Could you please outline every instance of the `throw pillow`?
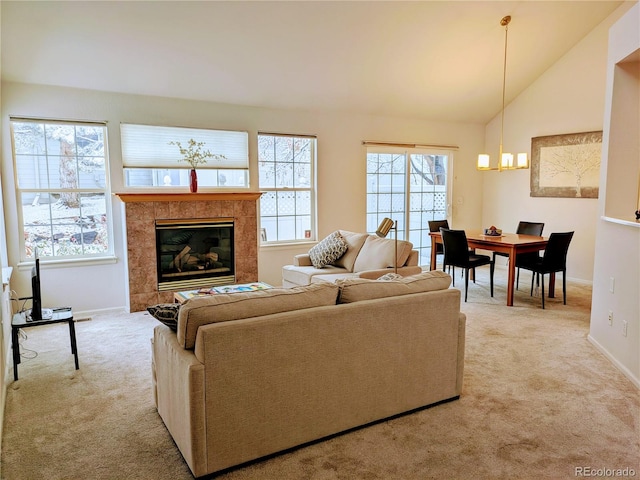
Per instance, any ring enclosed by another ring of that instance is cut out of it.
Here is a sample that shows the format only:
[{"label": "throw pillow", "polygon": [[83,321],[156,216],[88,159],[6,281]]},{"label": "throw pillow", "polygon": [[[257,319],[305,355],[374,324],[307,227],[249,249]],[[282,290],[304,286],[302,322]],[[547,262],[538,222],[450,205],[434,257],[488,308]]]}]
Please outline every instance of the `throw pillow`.
[{"label": "throw pillow", "polygon": [[181,305],[178,303],[173,303],[171,304],[160,304],[152,306],[147,307],[147,311],[155,318],[170,328],[174,331],[177,331],[177,322],[180,309]]},{"label": "throw pillow", "polygon": [[313,266],[316,268],[322,268],[332,263],[342,256],[347,250],[348,246],[345,240],[339,232],[335,231],[309,250],[309,256]]}]

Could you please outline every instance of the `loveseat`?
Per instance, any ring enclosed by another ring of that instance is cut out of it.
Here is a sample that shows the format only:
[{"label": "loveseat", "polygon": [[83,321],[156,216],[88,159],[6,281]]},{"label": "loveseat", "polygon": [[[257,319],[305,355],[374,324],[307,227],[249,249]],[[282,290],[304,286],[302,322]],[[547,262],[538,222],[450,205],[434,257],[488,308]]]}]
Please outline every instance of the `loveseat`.
[{"label": "loveseat", "polygon": [[[389,272],[394,272],[394,257],[396,250],[394,239],[382,238],[364,233],[357,233],[343,230],[339,230],[331,234],[340,236],[346,244],[346,250],[334,260],[329,263],[314,263],[311,254],[315,248],[322,250],[323,244],[331,235],[321,242],[308,253],[295,255],[292,265],[285,265],[282,269],[282,286],[286,288],[322,281],[332,282],[338,279],[347,278],[359,278],[376,279]],[[397,274],[404,276],[414,275],[423,271],[418,265],[419,254],[417,250],[413,250],[413,244],[408,241],[399,240],[397,248]],[[321,252],[318,258],[324,258]]]},{"label": "loveseat", "polygon": [[154,327],[152,369],[156,407],[194,476],[199,477],[415,409],[458,398],[462,389],[465,335],[465,316],[460,311],[460,290],[449,288],[451,278],[445,272],[433,271],[392,281],[381,281],[353,278],[304,286],[191,298],[180,307],[176,332],[164,324]]}]

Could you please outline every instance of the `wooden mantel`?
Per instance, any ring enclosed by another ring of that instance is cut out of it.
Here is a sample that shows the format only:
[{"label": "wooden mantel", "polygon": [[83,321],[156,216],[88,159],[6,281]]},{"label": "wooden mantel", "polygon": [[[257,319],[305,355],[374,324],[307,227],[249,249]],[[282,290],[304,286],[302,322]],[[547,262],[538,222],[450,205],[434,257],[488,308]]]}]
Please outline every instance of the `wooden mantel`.
[{"label": "wooden mantel", "polygon": [[126,203],[137,202],[173,202],[186,201],[237,200],[257,200],[262,194],[262,192],[211,192],[209,193],[113,193],[122,201]]}]

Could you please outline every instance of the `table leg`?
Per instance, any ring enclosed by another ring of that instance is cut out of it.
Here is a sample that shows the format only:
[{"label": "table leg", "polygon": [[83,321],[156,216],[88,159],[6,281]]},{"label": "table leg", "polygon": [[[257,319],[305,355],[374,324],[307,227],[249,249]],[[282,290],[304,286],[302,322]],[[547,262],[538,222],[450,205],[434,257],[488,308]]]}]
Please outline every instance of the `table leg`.
[{"label": "table leg", "polygon": [[18,381],[18,364],[20,363],[19,340],[18,334],[20,329],[12,327],[12,343],[13,363],[14,381]]},{"label": "table leg", "polygon": [[509,253],[508,270],[507,295],[507,306],[513,306],[514,296],[515,271],[516,257],[515,250],[512,249]]},{"label": "table leg", "polygon": [[70,335],[71,350],[75,358],[75,369],[78,370],[79,368],[79,362],[77,348],[77,344],[76,340],[74,320],[70,319],[68,322]]},{"label": "table leg", "polygon": [[555,280],[556,276],[555,272],[550,273],[550,274],[548,290],[548,298],[555,298]]},{"label": "table leg", "polygon": [[437,256],[436,251],[437,250],[436,245],[437,243],[435,237],[431,236],[431,251],[430,266],[430,270],[435,270],[436,268],[436,260]]}]

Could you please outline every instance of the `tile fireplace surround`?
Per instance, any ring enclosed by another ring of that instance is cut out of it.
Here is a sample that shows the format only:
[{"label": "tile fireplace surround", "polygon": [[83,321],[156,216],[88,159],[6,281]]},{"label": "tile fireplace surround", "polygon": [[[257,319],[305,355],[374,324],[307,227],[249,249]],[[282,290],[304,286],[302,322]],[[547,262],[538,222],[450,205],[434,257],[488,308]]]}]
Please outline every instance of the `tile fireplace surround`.
[{"label": "tile fireplace surround", "polygon": [[127,264],[129,280],[129,311],[133,312],[145,310],[147,306],[159,303],[173,303],[173,292],[158,292],[155,227],[155,219],[181,219],[227,217],[233,217],[235,235],[234,242],[236,283],[246,283],[258,281],[257,199],[262,195],[258,192],[233,193],[145,194],[124,193],[116,194],[124,204],[125,212],[127,251]]}]

